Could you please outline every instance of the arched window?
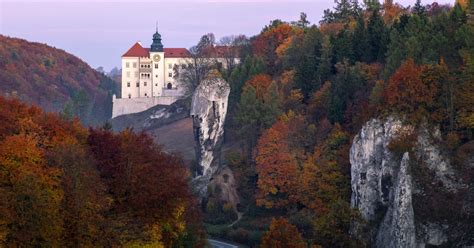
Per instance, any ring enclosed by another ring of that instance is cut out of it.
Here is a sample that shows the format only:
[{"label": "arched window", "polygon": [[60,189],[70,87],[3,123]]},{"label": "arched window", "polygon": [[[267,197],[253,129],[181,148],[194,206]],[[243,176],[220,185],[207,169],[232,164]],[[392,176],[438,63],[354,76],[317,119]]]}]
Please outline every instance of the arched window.
[{"label": "arched window", "polygon": [[131,94],[128,94],[128,98],[131,98]]},{"label": "arched window", "polygon": [[167,89],[172,89],[172,84],[170,83],[167,84]]}]

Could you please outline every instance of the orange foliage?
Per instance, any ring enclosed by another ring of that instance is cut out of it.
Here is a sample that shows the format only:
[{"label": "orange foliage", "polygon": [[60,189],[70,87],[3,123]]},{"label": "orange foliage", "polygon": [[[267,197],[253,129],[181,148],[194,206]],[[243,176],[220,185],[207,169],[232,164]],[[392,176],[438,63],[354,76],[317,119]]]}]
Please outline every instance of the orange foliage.
[{"label": "orange foliage", "polygon": [[306,248],[307,246],[303,240],[300,233],[299,233],[297,228],[293,225],[289,223],[286,219],[282,218],[272,219],[269,230],[266,232],[262,238],[262,242],[260,246],[262,248]]},{"label": "orange foliage", "polygon": [[384,92],[384,96],[388,109],[395,110],[402,114],[407,114],[410,119],[419,120],[422,118],[427,116],[427,111],[433,107],[437,90],[436,85],[432,82],[425,82],[422,80],[422,76],[424,68],[415,64],[413,60],[409,59],[399,67],[399,69],[392,75]]},{"label": "orange foliage", "polygon": [[205,245],[200,240],[203,234],[199,225],[199,216],[195,209],[196,204],[189,190],[187,182],[187,172],[180,157],[165,153],[146,134],[136,134],[128,130],[116,135],[108,131],[91,129],[89,132],[76,121],[67,121],[54,114],[45,114],[36,107],[29,107],[14,100],[0,98],[0,170],[0,243],[10,247],[43,246],[51,247],[92,246],[116,247],[130,241],[130,245],[138,243],[153,246],[162,245],[169,248],[185,235],[196,235],[197,247]]},{"label": "orange foliage", "polygon": [[252,50],[255,56],[262,57],[266,63],[269,68],[281,62],[279,58],[282,56],[291,43],[292,39],[292,36],[299,36],[303,34],[302,30],[296,27],[291,26],[286,23],[282,23],[282,24],[264,31],[255,38],[252,43]]},{"label": "orange foliage", "polygon": [[244,88],[247,87],[251,86],[255,89],[256,93],[257,99],[262,100],[264,99],[268,92],[268,90],[272,82],[272,80],[270,76],[266,74],[258,74],[253,77],[245,83]]},{"label": "orange foliage", "polygon": [[256,202],[258,206],[263,206],[267,208],[280,208],[291,207],[295,201],[296,183],[298,168],[296,159],[292,154],[288,140],[288,136],[290,128],[287,122],[280,120],[275,123],[271,128],[264,132],[258,142],[256,149],[256,169],[258,176]]},{"label": "orange foliage", "polygon": [[405,13],[404,7],[398,4],[399,3],[393,4],[393,1],[385,1],[382,7],[383,9],[383,17],[384,21],[386,24],[390,24],[394,22],[396,20],[403,14]]},{"label": "orange foliage", "polygon": [[28,135],[19,134],[7,137],[0,142],[0,214],[2,217],[0,223],[0,232],[4,233],[0,239],[0,243],[7,244],[11,247],[23,247],[27,245],[36,246],[47,244],[52,247],[59,246],[62,228],[62,220],[60,216],[60,205],[63,198],[63,193],[59,186],[59,177],[61,174],[57,168],[49,168],[45,165],[44,156],[44,151],[39,148],[36,139]]}]

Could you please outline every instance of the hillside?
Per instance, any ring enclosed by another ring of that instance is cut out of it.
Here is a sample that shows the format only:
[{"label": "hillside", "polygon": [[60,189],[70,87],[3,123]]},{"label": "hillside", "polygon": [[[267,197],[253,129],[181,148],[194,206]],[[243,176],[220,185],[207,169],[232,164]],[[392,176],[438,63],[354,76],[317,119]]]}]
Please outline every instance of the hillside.
[{"label": "hillside", "polygon": [[65,110],[66,114],[78,116],[83,123],[98,124],[103,122],[110,117],[111,109],[111,94],[115,92],[115,86],[112,80],[88,66],[84,61],[62,50],[51,47],[47,45],[28,41],[22,39],[12,38],[0,35],[0,91],[2,96],[13,96],[24,102],[30,103],[40,106],[43,110],[56,112]]}]

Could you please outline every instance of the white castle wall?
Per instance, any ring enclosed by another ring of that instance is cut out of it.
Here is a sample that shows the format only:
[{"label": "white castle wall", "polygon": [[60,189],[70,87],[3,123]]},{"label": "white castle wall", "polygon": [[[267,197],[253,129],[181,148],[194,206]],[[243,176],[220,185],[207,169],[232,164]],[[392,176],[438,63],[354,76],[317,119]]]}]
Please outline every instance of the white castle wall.
[{"label": "white castle wall", "polygon": [[181,97],[179,96],[166,96],[142,98],[116,98],[114,94],[113,99],[113,103],[112,118],[122,115],[136,113],[144,111],[148,109],[157,105],[169,105],[173,103]]}]

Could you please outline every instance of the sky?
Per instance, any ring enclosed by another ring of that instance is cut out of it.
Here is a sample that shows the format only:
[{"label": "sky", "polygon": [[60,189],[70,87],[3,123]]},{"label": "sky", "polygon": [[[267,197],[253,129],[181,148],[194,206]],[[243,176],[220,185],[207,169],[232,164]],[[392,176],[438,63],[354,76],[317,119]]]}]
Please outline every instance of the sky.
[{"label": "sky", "polygon": [[[163,1],[155,0],[47,0],[0,0],[0,34],[48,44],[54,47],[62,49],[77,56],[94,68],[101,66],[107,71],[120,64],[120,57],[137,41],[141,41],[144,46],[149,46],[157,23],[165,47],[183,47],[188,48],[196,44],[201,36],[206,33],[214,33],[217,41],[223,36],[242,34],[252,36],[259,33],[264,26],[268,24],[270,20],[279,19],[286,21],[294,21],[299,19],[300,12],[305,12],[308,16],[308,20],[312,23],[317,23],[321,18],[325,9],[332,8],[334,4],[333,0],[259,0],[255,1],[247,0],[167,0]],[[398,0],[404,6],[413,5],[415,0]],[[438,4],[454,2],[449,0],[438,0]],[[433,0],[421,0],[427,5]]]}]

